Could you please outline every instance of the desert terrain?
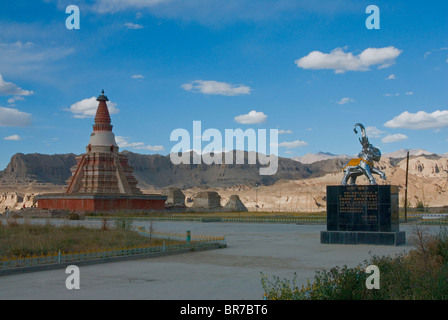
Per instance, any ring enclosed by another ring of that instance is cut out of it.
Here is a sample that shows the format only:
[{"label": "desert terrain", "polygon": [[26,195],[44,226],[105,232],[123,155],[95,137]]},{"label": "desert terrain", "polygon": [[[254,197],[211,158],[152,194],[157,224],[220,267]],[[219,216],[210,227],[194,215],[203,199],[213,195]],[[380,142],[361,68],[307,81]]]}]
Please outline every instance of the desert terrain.
[{"label": "desert terrain", "polygon": [[[327,185],[339,185],[343,176],[342,170],[338,172],[327,174],[321,177],[296,180],[281,180],[270,186],[261,186],[257,188],[250,186],[238,186],[210,189],[218,192],[222,198],[224,204],[232,194],[238,194],[242,201],[251,212],[257,210],[257,202],[259,211],[298,212],[311,212],[326,211],[326,202],[325,198]],[[408,206],[414,208],[418,206],[429,207],[438,207],[443,211],[443,207],[447,207],[445,211],[448,211],[448,200],[447,194],[448,180],[448,158],[430,159],[423,156],[419,156],[410,159],[409,164],[408,187]],[[387,174],[387,181],[382,180],[376,175],[377,184],[392,184],[400,187],[399,202],[400,207],[404,207],[406,172],[406,158],[393,165],[395,159],[385,158],[378,163],[378,167]],[[203,189],[193,188],[184,191],[187,197],[194,198],[194,194]],[[366,177],[359,177],[357,183],[361,184],[368,184]]]},{"label": "desert terrain", "polygon": [[[221,197],[221,204],[224,205],[232,195],[237,194],[249,211],[272,212],[315,212],[326,211],[326,186],[339,184],[343,175],[342,170],[333,169],[334,172],[322,174],[316,177],[296,179],[279,179],[269,185],[261,185],[257,187],[251,182],[219,186],[208,187],[203,185],[181,188],[187,198],[186,205],[190,207],[195,196],[199,191],[216,191]],[[448,157],[419,155],[410,157],[409,165],[408,204],[409,208],[437,208],[441,212],[448,211],[448,200],[447,196],[448,180]],[[62,183],[55,183],[31,181],[10,180],[0,182],[0,211],[3,212],[6,206],[19,210],[24,207],[32,207],[35,203],[35,196],[39,194],[64,192],[66,186]],[[387,174],[386,182],[376,176],[378,184],[391,184],[400,186],[399,205],[404,208],[404,203],[406,168],[406,158],[392,158],[384,157],[376,166]],[[164,188],[152,186],[150,183],[142,181],[139,185],[144,193],[161,193]],[[363,176],[356,181],[360,184],[367,184],[367,180]]]}]

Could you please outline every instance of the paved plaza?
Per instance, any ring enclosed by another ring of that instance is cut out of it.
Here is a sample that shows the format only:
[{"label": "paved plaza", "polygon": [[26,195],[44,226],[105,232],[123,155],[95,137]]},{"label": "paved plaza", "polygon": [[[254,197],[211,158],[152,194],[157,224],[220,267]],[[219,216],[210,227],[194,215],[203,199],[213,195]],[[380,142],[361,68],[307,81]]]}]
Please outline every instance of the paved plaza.
[{"label": "paved plaza", "polygon": [[[400,246],[348,245],[320,244],[320,231],[326,230],[326,225],[294,224],[163,222],[155,222],[156,231],[183,232],[190,229],[192,234],[224,235],[227,239],[228,248],[163,256],[145,259],[84,266],[80,266],[80,290],[68,290],[64,284],[68,276],[64,269],[60,269],[4,276],[0,276],[0,299],[166,299],[173,300],[184,299],[191,300],[202,299],[219,300],[262,299],[261,273],[270,277],[274,275],[291,280],[296,272],[298,283],[306,283],[306,279],[312,279],[316,270],[326,269],[339,265],[355,266],[373,255],[394,255],[414,248],[410,243]],[[401,225],[399,230],[406,231],[408,240],[414,225]],[[425,227],[432,233],[440,227]],[[91,221],[78,222],[94,224],[101,222]],[[145,222],[136,222],[136,225],[145,225]]]}]

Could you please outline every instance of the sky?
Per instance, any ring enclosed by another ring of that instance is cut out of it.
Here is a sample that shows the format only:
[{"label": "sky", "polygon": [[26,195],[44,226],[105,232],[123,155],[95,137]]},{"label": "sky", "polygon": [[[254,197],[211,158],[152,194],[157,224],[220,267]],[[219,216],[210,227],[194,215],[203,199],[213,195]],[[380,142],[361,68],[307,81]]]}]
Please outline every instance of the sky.
[{"label": "sky", "polygon": [[[423,149],[436,153],[448,152],[448,0],[429,1],[297,0],[89,0],[0,1],[0,170],[6,167],[11,157],[17,153],[40,153],[45,154],[84,153],[89,140],[97,104],[96,99],[103,89],[108,96],[113,128],[120,149],[145,154],[168,154],[177,141],[170,141],[171,132],[180,128],[193,133],[193,121],[201,121],[202,130],[213,128],[223,133],[228,129],[279,129],[278,154],[283,157],[301,156],[310,153],[356,154],[362,149],[353,128],[357,122],[365,125],[371,143],[385,153],[403,149]],[[79,9],[79,29],[75,11],[66,9],[73,4]],[[369,5],[376,5],[377,11],[365,11]]]}]

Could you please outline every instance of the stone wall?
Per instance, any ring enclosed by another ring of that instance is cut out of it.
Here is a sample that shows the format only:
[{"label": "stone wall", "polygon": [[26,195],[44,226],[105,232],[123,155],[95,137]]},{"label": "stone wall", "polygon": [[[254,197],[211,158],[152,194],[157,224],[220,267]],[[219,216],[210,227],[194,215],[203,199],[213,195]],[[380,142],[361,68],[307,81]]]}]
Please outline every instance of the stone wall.
[{"label": "stone wall", "polygon": [[36,203],[36,199],[34,194],[30,194],[26,193],[26,194],[14,192],[8,192],[0,194],[0,211],[2,214],[7,206],[11,210],[19,210],[23,208],[28,208],[33,207]]}]

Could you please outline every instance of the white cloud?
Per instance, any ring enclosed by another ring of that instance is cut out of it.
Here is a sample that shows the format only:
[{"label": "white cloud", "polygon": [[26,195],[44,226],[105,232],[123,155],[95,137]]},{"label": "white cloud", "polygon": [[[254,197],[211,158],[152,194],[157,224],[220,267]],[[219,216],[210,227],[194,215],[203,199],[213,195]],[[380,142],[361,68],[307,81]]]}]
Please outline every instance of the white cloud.
[{"label": "white cloud", "polygon": [[401,134],[394,134],[392,135],[388,135],[384,137],[381,141],[384,143],[392,143],[402,141],[407,139],[409,138],[405,135]]},{"label": "white cloud", "polygon": [[373,126],[369,126],[365,128],[366,130],[367,136],[371,137],[376,138],[380,137],[385,132],[378,129],[377,127]]},{"label": "white cloud", "polygon": [[7,47],[14,48],[12,47],[19,48],[30,48],[34,46],[34,43],[29,41],[25,43],[24,43],[20,41],[15,41],[17,42],[9,43],[0,43],[0,47],[4,48]]},{"label": "white cloud", "polygon": [[16,135],[12,135],[4,138],[4,140],[18,141],[22,139],[19,135],[15,134]]},{"label": "white cloud", "polygon": [[[153,16],[160,18],[177,19],[190,22],[193,21],[212,25],[238,21],[258,21],[278,19],[296,19],[299,17],[306,17],[307,14],[312,13],[325,14],[332,18],[336,14],[340,13],[344,14],[348,11],[356,12],[357,6],[354,4],[345,3],[344,5],[336,4],[334,0],[283,0],[279,1],[265,0],[256,1],[257,5],[253,6],[254,0],[145,0],[94,0],[91,6],[93,10],[99,13],[115,13],[119,11],[138,12],[148,12]],[[54,1],[64,1],[62,0],[51,0]]]},{"label": "white cloud", "polygon": [[29,126],[31,123],[31,114],[23,112],[13,108],[10,108],[0,107],[0,126],[7,127],[18,127]]},{"label": "white cloud", "polygon": [[294,132],[291,130],[280,130],[279,129],[278,134],[291,134]]},{"label": "white cloud", "polygon": [[189,83],[183,84],[182,87],[184,90],[193,92],[198,93],[216,95],[234,96],[239,95],[250,94],[251,88],[247,86],[243,85],[233,85],[228,83],[215,81],[210,81],[196,80]]},{"label": "white cloud", "polygon": [[116,136],[116,141],[117,145],[121,148],[128,148],[138,150],[159,151],[165,150],[164,149],[164,147],[159,145],[154,146],[150,145],[146,145],[142,142],[128,142],[129,138],[128,137]]},{"label": "white cloud", "polygon": [[370,66],[379,65],[378,69],[386,68],[393,64],[402,51],[392,46],[388,47],[380,48],[368,48],[358,55],[353,55],[353,53],[345,53],[342,48],[336,48],[328,54],[323,53],[319,51],[312,51],[306,56],[296,60],[295,62],[298,67],[305,69],[313,69],[317,70],[322,69],[330,69],[335,70],[335,73],[343,73],[347,71],[368,71]]},{"label": "white cloud", "polygon": [[407,95],[412,95],[415,93],[411,91],[404,93]]},{"label": "white cloud", "polygon": [[282,142],[277,145],[280,147],[284,147],[288,149],[291,149],[301,147],[308,145],[308,143],[304,141],[300,140],[294,140],[296,141],[286,142]]},{"label": "white cloud", "polygon": [[[74,116],[76,118],[90,118],[95,117],[98,106],[98,102],[96,97],[90,97],[92,98],[87,98],[77,102],[71,105],[69,109],[66,109],[66,111],[70,111]],[[117,114],[120,109],[116,108],[117,104],[109,101],[107,104],[110,114]]]},{"label": "white cloud", "polygon": [[406,111],[397,116],[384,124],[385,127],[394,128],[402,128],[420,130],[431,129],[435,129],[439,128],[448,127],[448,110],[438,110],[431,113],[428,113],[424,111],[419,111],[416,113],[410,113]]},{"label": "white cloud", "polygon": [[341,105],[346,104],[351,102],[355,102],[355,100],[351,98],[345,97],[346,98],[342,98],[339,102],[336,103]]},{"label": "white cloud", "polygon": [[129,23],[125,23],[124,25],[127,29],[131,29],[135,30],[136,29],[140,29],[144,28],[143,25],[139,24]]},{"label": "white cloud", "polygon": [[391,97],[395,96],[399,96],[399,93],[391,94],[393,93],[385,93],[384,96]]},{"label": "white cloud", "polygon": [[[61,47],[45,46],[29,42],[23,43],[19,41],[13,43],[0,43],[0,55],[3,59],[0,59],[0,70],[5,73],[14,74],[27,74],[31,72],[37,73],[43,70],[47,71],[53,68],[52,62],[62,59],[75,52],[74,48]],[[7,30],[2,30],[2,34],[7,34],[7,32],[14,32],[14,29],[20,29],[20,26],[5,26],[1,25],[0,28],[4,28]],[[27,95],[32,94],[32,91],[25,90],[21,92],[26,94],[11,93],[11,95]],[[20,31],[28,34],[33,33],[33,30],[26,29],[26,31]],[[49,30],[51,33],[53,30]]]},{"label": "white cloud", "polygon": [[396,78],[397,77],[393,74],[391,74],[385,79],[388,80],[395,80]]},{"label": "white cloud", "polygon": [[127,1],[119,0],[97,0],[94,8],[97,12],[102,13],[113,13],[124,10],[131,9],[139,9],[150,8],[158,4],[169,1],[171,0],[125,0]]},{"label": "white cloud", "polygon": [[19,87],[15,84],[10,82],[6,82],[3,78],[1,74],[0,75],[0,94],[6,95],[23,96],[28,96],[33,94],[34,92],[33,91],[25,90]]},{"label": "white cloud", "polygon": [[[430,50],[432,51],[427,51],[424,55],[424,59],[425,59],[434,52],[439,52],[448,50],[448,47],[441,47],[443,48],[436,49]],[[446,61],[448,64],[448,59]]]},{"label": "white cloud", "polygon": [[14,106],[16,101],[21,101],[26,100],[21,96],[15,96],[10,98],[6,101],[11,105],[9,106]]},{"label": "white cloud", "polygon": [[134,79],[143,79],[144,77],[144,76],[140,74],[135,74],[137,75],[132,75],[131,78]]},{"label": "white cloud", "polygon": [[246,114],[237,116],[233,119],[238,123],[243,124],[258,124],[263,123],[267,120],[267,116],[262,112],[258,112],[254,110],[253,110]]}]

